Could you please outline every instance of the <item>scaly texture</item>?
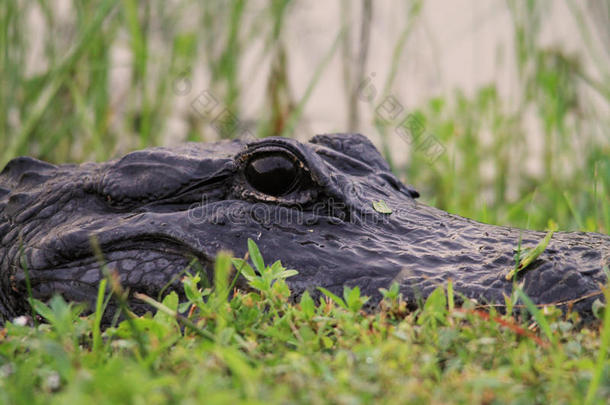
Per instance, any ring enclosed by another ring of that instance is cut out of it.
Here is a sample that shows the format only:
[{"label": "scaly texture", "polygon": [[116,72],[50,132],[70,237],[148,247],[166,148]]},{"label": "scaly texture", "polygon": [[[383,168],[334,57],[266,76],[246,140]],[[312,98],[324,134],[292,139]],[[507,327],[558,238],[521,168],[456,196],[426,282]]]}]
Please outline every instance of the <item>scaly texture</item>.
[{"label": "scaly texture", "polygon": [[[211,280],[210,265],[219,249],[230,250],[237,256],[244,256],[248,237],[255,240],[267,260],[280,259],[287,267],[299,269],[299,275],[288,280],[296,296],[319,285],[339,294],[345,285],[359,286],[365,294],[379,300],[379,289],[397,281],[411,306],[451,278],[458,296],[476,299],[482,303],[502,304],[514,285],[504,277],[513,266],[516,246],[533,247],[544,237],[544,233],[482,224],[416,202],[417,192],[401,183],[390,171],[386,162],[365,136],[354,134],[317,135],[307,144],[284,138],[268,138],[249,142],[237,140],[208,144],[189,144],[176,148],[153,148],[131,153],[116,161],[56,166],[26,157],[11,160],[0,176],[0,314],[5,320],[28,311],[24,263],[27,267],[34,297],[44,300],[59,292],[68,300],[92,303],[102,275],[89,238],[96,236],[109,268],[117,270],[124,287],[154,296],[163,289],[180,291],[179,275],[196,258]],[[602,284],[608,282],[602,267],[610,265],[610,237],[602,234],[557,232],[542,255],[516,278],[536,304],[575,301],[572,307],[587,316]],[[256,177],[283,165],[283,177]],[[277,181],[278,193],[261,192],[262,185]],[[378,213],[372,205],[382,200],[393,212]],[[133,301],[136,312],[147,309]]]}]

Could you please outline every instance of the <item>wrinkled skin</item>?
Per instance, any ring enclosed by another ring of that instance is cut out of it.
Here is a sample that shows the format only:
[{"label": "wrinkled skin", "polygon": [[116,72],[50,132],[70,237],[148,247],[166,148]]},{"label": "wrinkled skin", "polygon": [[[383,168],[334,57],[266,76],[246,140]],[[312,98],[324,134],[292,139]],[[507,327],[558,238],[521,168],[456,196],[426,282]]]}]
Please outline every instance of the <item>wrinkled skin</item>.
[{"label": "wrinkled skin", "polygon": [[[318,285],[340,294],[345,286],[357,286],[376,303],[380,297],[379,288],[388,288],[395,280],[411,306],[451,279],[457,293],[483,304],[503,304],[514,285],[504,277],[514,266],[514,253],[521,237],[523,247],[534,247],[546,233],[482,224],[416,202],[417,192],[399,182],[372,144],[362,135],[338,134],[317,136],[305,144],[290,139],[270,138],[248,142],[240,140],[137,151],[108,163],[56,166],[26,157],[11,161],[0,175],[0,312],[3,320],[28,312],[24,264],[27,263],[33,297],[44,300],[59,292],[70,301],[93,303],[102,274],[89,240],[95,235],[109,269],[117,269],[124,287],[156,297],[161,289],[181,291],[179,276],[195,257],[209,273],[214,256],[221,248],[243,257],[250,237],[257,243],[267,262],[280,259],[286,267],[300,270],[298,275],[288,280],[295,297],[307,290],[315,294]],[[592,233],[556,232],[542,255],[516,278],[536,305],[571,301],[570,308],[590,316],[592,301],[601,297],[600,286],[608,281],[602,267],[610,265],[610,236]],[[284,156],[297,163],[299,179],[288,192],[273,196],[255,189],[256,178],[245,174],[248,163],[268,154]],[[372,201],[384,200],[393,213],[380,213],[373,209]],[[130,303],[137,313],[148,309],[133,298]]]}]

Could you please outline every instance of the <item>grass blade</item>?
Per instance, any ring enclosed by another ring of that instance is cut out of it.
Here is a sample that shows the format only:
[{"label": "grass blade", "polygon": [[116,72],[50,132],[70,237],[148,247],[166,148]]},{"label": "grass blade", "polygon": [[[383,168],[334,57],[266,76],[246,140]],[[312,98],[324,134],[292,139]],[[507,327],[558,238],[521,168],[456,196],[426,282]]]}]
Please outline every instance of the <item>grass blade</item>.
[{"label": "grass blade", "polygon": [[338,48],[341,39],[345,32],[345,28],[342,28],[336,36],[331,46],[322,59],[316,68],[313,75],[308,84],[305,93],[288,119],[285,127],[280,136],[288,137],[292,135],[296,126],[302,115],[305,106],[308,101],[322,74],[325,70]]},{"label": "grass blade", "polygon": [[506,275],[506,280],[510,280],[514,278],[518,273],[526,268],[542,254],[548,245],[553,235],[554,231],[549,231],[545,236],[543,240],[540,241],[536,247],[532,249],[521,259],[519,261],[518,265],[513,269]]},{"label": "grass blade", "polygon": [[106,289],[107,283],[107,279],[102,279],[99,285],[97,298],[96,303],[94,322],[92,330],[93,340],[93,346],[92,351],[98,354],[102,344],[101,331],[100,327],[103,314],[105,309],[104,300],[104,296]]}]

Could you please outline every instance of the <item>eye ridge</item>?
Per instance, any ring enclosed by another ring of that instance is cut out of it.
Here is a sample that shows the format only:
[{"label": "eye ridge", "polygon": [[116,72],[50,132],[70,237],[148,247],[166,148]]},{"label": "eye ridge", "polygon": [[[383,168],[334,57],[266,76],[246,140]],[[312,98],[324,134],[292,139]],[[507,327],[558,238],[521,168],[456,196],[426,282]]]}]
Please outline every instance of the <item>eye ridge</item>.
[{"label": "eye ridge", "polygon": [[300,183],[302,171],[300,162],[292,154],[281,151],[266,151],[254,154],[246,163],[244,173],[247,181],[251,187],[260,192],[275,197],[279,197],[287,195],[294,191]]}]

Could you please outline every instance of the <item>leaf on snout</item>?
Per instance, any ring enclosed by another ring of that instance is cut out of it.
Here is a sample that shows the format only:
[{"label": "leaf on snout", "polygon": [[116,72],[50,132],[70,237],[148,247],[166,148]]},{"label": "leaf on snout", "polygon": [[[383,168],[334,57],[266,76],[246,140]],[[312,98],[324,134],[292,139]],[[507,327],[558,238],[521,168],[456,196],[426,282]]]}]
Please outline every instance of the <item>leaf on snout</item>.
[{"label": "leaf on snout", "polygon": [[385,214],[390,214],[393,212],[392,211],[388,206],[384,200],[380,200],[378,201],[373,201],[372,203],[373,207],[377,212]]}]

